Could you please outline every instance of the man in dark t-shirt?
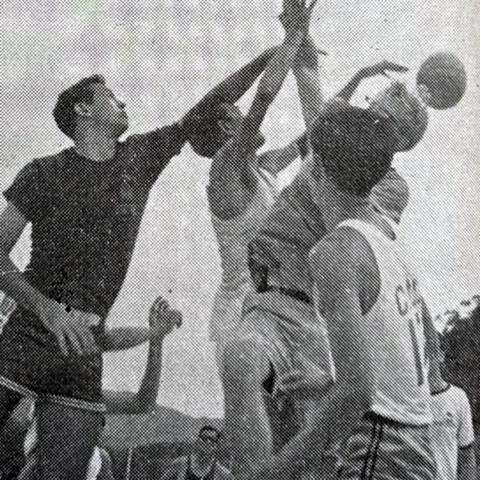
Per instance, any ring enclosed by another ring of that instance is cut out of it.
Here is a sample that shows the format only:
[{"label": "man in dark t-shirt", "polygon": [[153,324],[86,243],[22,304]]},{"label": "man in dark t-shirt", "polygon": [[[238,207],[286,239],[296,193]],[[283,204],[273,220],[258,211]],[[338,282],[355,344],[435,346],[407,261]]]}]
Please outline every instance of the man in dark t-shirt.
[{"label": "man in dark t-shirt", "polygon": [[[101,430],[104,407],[101,392],[102,357],[95,341],[104,329],[104,321],[120,290],[128,268],[150,189],[171,158],[179,153],[187,140],[196,133],[201,116],[220,102],[236,102],[261,74],[273,52],[268,50],[213,89],[178,123],[145,134],[128,137],[123,143],[117,140],[128,128],[128,119],[124,104],[116,99],[100,75],[85,78],[60,94],[53,114],[59,129],[73,140],[74,146],[55,155],[35,160],[25,166],[4,194],[8,204],[0,218],[0,288],[18,304],[0,338],[0,430],[22,395],[37,399],[39,442],[39,479],[84,479],[92,452]],[[32,224],[32,245],[31,260],[25,274],[20,273],[10,259],[9,254],[28,222]]]}]

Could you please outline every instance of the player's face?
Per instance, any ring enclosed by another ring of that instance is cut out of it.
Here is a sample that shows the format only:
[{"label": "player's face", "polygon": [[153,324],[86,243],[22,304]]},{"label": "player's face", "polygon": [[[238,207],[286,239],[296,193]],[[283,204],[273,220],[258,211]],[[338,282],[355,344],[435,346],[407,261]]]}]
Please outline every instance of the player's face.
[{"label": "player's face", "polygon": [[[244,117],[236,105],[227,104],[222,105],[223,113],[223,118],[218,122],[224,135],[224,144],[240,131]],[[254,141],[254,144],[259,148],[264,144],[265,140],[261,132],[258,132]]]},{"label": "player's face", "polygon": [[[370,101],[370,109],[380,114],[392,119],[397,126],[406,121],[412,116],[411,97],[412,94],[408,91],[405,85],[396,81],[389,87],[382,91]],[[401,128],[397,128],[396,150],[401,151],[408,148],[410,144],[410,139],[402,135]]]},{"label": "player's face", "polygon": [[216,431],[204,430],[199,436],[196,443],[196,448],[199,453],[206,455],[213,455],[217,451],[218,443],[218,439]]},{"label": "player's face", "polygon": [[125,110],[125,104],[116,98],[112,91],[102,84],[99,83],[92,86],[93,94],[93,101],[90,107],[91,117],[96,124],[111,131],[114,136],[119,136],[127,130],[128,126],[128,116]]}]

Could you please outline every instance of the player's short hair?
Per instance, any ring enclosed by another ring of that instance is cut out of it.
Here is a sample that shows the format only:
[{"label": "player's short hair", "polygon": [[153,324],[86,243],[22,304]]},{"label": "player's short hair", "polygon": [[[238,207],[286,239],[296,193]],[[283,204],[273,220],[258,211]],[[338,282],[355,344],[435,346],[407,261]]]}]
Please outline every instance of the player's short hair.
[{"label": "player's short hair", "polygon": [[408,140],[407,144],[401,149],[396,151],[407,151],[413,149],[422,139],[427,129],[428,123],[428,112],[426,107],[417,96],[407,91],[407,93],[404,97],[404,101],[407,109],[403,115],[399,115],[393,114],[392,116],[399,134],[404,138]]},{"label": "player's short hair", "polygon": [[386,117],[375,112],[346,104],[332,104],[326,108],[314,123],[310,136],[310,140],[314,156],[314,163],[312,169],[313,178],[319,179],[321,165],[326,175],[341,191],[361,197],[368,196],[372,188],[383,178],[390,168],[394,153],[395,141],[395,132],[393,122]]},{"label": "player's short hair", "polygon": [[201,436],[203,432],[207,432],[211,431],[215,432],[217,440],[219,440],[221,437],[221,433],[219,429],[213,426],[209,425],[204,425],[199,431],[199,437]]},{"label": "player's short hair", "polygon": [[225,145],[225,135],[219,123],[223,120],[230,120],[232,109],[236,111],[241,115],[240,109],[236,105],[227,103],[219,103],[200,115],[195,123],[190,139],[190,143],[194,151],[199,155],[209,158],[213,158],[218,151]]},{"label": "player's short hair", "polygon": [[100,84],[105,85],[105,80],[103,76],[99,75],[92,75],[81,80],[60,93],[53,111],[53,115],[58,128],[68,137],[73,138],[75,130],[76,113],[75,112],[75,105],[81,102],[92,103],[94,93],[91,87],[96,84]]}]

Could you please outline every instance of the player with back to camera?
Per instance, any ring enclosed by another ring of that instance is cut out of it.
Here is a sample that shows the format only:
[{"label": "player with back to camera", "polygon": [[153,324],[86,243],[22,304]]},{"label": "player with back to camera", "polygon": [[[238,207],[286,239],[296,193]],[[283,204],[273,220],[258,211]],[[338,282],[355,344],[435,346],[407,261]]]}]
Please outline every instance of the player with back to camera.
[{"label": "player with back to camera", "polygon": [[310,255],[311,271],[315,281],[316,309],[326,321],[333,362],[335,381],[323,418],[319,422],[319,430],[342,438],[342,469],[339,479],[368,478],[382,480],[426,480],[435,478],[435,466],[429,440],[429,427],[431,423],[430,395],[425,347],[426,339],[423,321],[423,302],[418,280],[407,265],[406,255],[397,244],[391,225],[373,208],[367,198],[371,190],[389,170],[395,149],[395,129],[392,121],[372,111],[335,105],[318,118],[311,134],[314,162],[310,183],[314,201],[321,207],[328,233],[313,249]]},{"label": "player with back to camera", "polygon": [[[249,260],[253,281],[257,292],[248,294],[245,302],[241,327],[227,345],[225,360],[230,367],[226,371],[227,376],[224,381],[226,399],[232,406],[226,413],[227,424],[237,422],[232,438],[244,435],[248,438],[264,439],[263,451],[271,451],[271,434],[266,418],[267,413],[261,395],[265,380],[274,376],[274,394],[294,396],[295,416],[301,426],[309,423],[324,401],[326,390],[331,383],[329,350],[324,329],[317,319],[311,302],[313,283],[308,266],[308,251],[326,233],[321,212],[311,199],[308,182],[311,160],[305,158],[299,173],[292,183],[284,189],[250,246]],[[379,210],[398,221],[407,202],[408,190],[404,180],[392,169],[372,193],[371,200]],[[405,71],[405,68],[390,62],[383,62],[361,70],[339,95],[348,100],[362,79],[390,70]],[[411,129],[403,132],[408,138],[398,137],[402,144],[413,144],[412,138],[422,137],[416,130],[424,125],[416,117],[417,112],[407,104],[401,112],[411,115]],[[311,113],[307,126],[311,125],[324,106],[320,103],[309,102],[303,99]],[[311,75],[310,88],[319,90],[318,75]],[[249,449],[258,449],[258,441],[251,440]],[[303,142],[303,156],[307,156],[308,142]],[[234,441],[232,448],[246,448]],[[251,419],[248,424],[243,422],[244,417]]]}]

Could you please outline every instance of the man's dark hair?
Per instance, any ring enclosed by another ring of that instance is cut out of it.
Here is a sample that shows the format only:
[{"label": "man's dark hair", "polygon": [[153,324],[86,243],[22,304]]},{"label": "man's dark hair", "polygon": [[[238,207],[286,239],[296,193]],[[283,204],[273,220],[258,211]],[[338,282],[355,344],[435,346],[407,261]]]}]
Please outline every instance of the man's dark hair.
[{"label": "man's dark hair", "polygon": [[81,80],[60,93],[53,111],[53,116],[58,127],[66,136],[73,138],[75,130],[75,105],[80,102],[92,103],[94,93],[91,87],[96,84],[105,84],[105,79],[100,75],[92,75]]},{"label": "man's dark hair", "polygon": [[219,440],[221,436],[221,432],[216,427],[209,425],[204,425],[200,430],[198,435],[201,436],[203,432],[212,431],[216,433],[217,440]]},{"label": "man's dark hair", "polygon": [[372,111],[348,105],[338,105],[334,104],[326,108],[313,125],[310,139],[315,159],[312,171],[313,177],[318,179],[320,165],[322,165],[327,176],[340,190],[357,196],[364,197],[368,196],[372,188],[383,178],[390,168],[394,153],[395,141],[394,126],[391,120]]},{"label": "man's dark hair", "polygon": [[210,108],[206,112],[202,112],[195,121],[193,126],[190,129],[191,133],[189,141],[192,148],[198,155],[212,159],[215,155],[224,145],[225,138],[219,122],[223,120],[229,120],[232,107],[240,111],[236,105],[220,103]]}]

